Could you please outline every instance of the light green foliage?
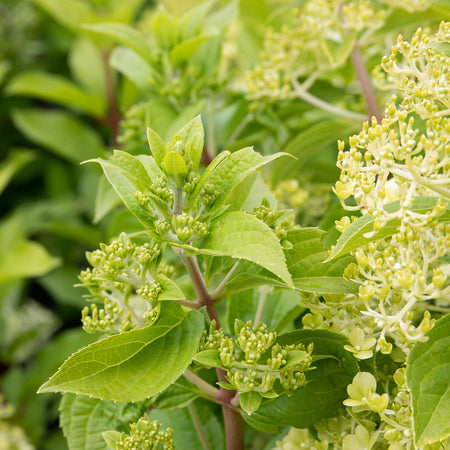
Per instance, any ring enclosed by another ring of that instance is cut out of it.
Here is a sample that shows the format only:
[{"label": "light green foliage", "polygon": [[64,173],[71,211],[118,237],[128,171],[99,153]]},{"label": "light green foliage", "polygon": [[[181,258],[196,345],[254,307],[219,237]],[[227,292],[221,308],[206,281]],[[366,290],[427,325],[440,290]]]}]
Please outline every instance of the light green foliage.
[{"label": "light green foliage", "polygon": [[40,72],[24,72],[14,79],[6,88],[6,92],[11,95],[19,95],[28,96],[51,102],[57,103],[77,109],[95,117],[103,117],[105,106],[102,97],[97,96],[84,91],[81,88],[60,76],[52,75]]},{"label": "light green foliage", "polygon": [[[18,109],[13,112],[13,120],[17,127],[32,141],[40,145],[59,156],[73,163],[78,163],[88,158],[93,157],[98,155],[102,149],[102,145],[99,135],[76,118],[63,111],[44,111],[32,108],[28,109]],[[52,133],[47,133],[48,128],[52,130]]]},{"label": "light green foliage", "polygon": [[[201,315],[194,311],[187,315],[176,305],[166,302],[161,304],[160,317],[153,325],[106,338],[83,349],[76,353],[64,363],[56,374],[40,388],[40,392],[70,392],[87,395],[106,400],[112,400],[121,402],[142,400],[163,390],[179,377],[189,364],[196,351],[203,328]],[[184,338],[187,335],[191,336],[189,340]]]},{"label": "light green foliage", "polygon": [[[70,450],[191,448],[195,450],[252,449],[381,450],[444,449],[450,447],[447,411],[449,260],[449,26],[450,10],[443,0],[299,0],[199,0],[147,2],[143,0],[35,0],[29,3],[5,0],[5,31],[0,32],[0,95],[4,95],[0,125],[9,156],[0,163],[1,219],[0,226],[0,390],[7,396],[0,409],[0,445],[60,449],[66,440]],[[33,397],[40,384],[39,393],[64,393],[60,409],[62,430],[55,430],[57,394]],[[28,46],[16,28],[34,28],[33,19],[40,27]],[[83,330],[57,331],[57,327],[73,327],[80,308]],[[90,267],[81,272],[76,290],[69,288],[86,259]],[[52,304],[61,318],[41,305]],[[77,168],[83,159],[97,164]],[[26,150],[31,142],[43,149]]]},{"label": "light green foliage", "polygon": [[242,258],[253,262],[267,269],[276,275],[288,285],[292,286],[291,276],[288,272],[283,252],[278,239],[269,227],[257,218],[244,212],[231,212],[225,214],[211,224],[210,233],[206,239],[202,246],[202,250],[213,255],[230,256],[233,258]]},{"label": "light green foliage", "polygon": [[449,425],[450,421],[448,405],[450,401],[448,388],[449,382],[449,373],[448,369],[450,361],[449,347],[450,326],[449,315],[437,321],[434,327],[428,334],[428,341],[416,345],[409,356],[406,374],[407,383],[411,393],[414,429],[414,441],[417,446],[428,444],[447,438],[450,433]]}]

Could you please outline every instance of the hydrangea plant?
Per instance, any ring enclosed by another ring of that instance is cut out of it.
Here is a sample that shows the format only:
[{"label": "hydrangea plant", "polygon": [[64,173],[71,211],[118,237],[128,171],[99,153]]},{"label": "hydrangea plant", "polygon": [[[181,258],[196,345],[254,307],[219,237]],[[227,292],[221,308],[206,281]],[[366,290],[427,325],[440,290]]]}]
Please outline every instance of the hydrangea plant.
[{"label": "hydrangea plant", "polygon": [[[144,129],[147,105],[139,101],[124,123],[120,140],[129,151],[117,150],[110,156],[87,160],[100,166],[113,191],[113,205],[120,202],[133,221],[135,231],[121,232],[86,255],[90,266],[79,277],[89,303],[81,312],[84,331],[99,334],[99,339],[68,358],[39,392],[62,392],[61,423],[72,449],[82,448],[88,437],[100,448],[121,449],[186,448],[187,438],[202,448],[251,449],[251,436],[275,433],[275,440],[265,439],[259,448],[364,449],[447,448],[449,444],[448,375],[449,349],[448,288],[450,128],[449,23],[443,22],[435,35],[419,29],[409,42],[400,39],[372,76],[380,88],[396,92],[381,115],[362,55],[390,13],[391,4],[381,7],[373,2],[301,2],[290,26],[267,32],[261,64],[247,73],[249,111],[230,137],[231,145],[258,114],[275,103],[301,99],[329,113],[363,122],[361,131],[338,145],[337,165],[341,173],[333,189],[346,216],[335,215],[339,235],[328,251],[322,246],[323,229],[298,225],[294,208],[306,198],[298,183],[283,179],[272,188],[268,182],[280,176],[276,169],[294,163],[289,152],[265,153],[246,146],[214,154],[212,120],[207,120],[206,144],[203,117],[198,115],[164,137],[151,127]],[[152,19],[155,53],[141,36],[118,24],[88,25],[88,31],[117,39],[153,66],[152,77],[138,80],[153,93],[168,94],[173,108],[184,108],[187,98],[217,87],[203,79],[197,87],[189,83],[196,77],[184,55],[212,37],[199,34],[200,26],[190,14],[180,21],[160,12]],[[343,101],[333,104],[309,93],[312,84],[342,70],[351,60],[368,106],[349,111]],[[395,2],[406,9],[423,10],[423,2]],[[316,220],[314,213],[301,215],[306,222]],[[178,31],[172,36],[165,26]],[[145,136],[149,148],[141,146]]]}]

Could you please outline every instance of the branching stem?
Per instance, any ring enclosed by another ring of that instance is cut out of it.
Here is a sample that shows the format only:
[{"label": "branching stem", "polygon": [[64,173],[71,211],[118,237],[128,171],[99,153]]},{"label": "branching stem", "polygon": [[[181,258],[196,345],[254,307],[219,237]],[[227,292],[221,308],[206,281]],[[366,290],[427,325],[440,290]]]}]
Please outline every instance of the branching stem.
[{"label": "branching stem", "polygon": [[213,302],[217,303],[221,298],[221,294],[222,294],[226,286],[226,285],[231,278],[233,276],[241,262],[241,260],[238,260],[232,267],[227,274],[216,288],[211,294],[211,298]]},{"label": "branching stem", "polygon": [[313,95],[305,89],[302,85],[298,83],[296,76],[292,76],[292,84],[294,88],[293,92],[296,97],[300,98],[306,102],[312,105],[336,115],[350,119],[357,120],[362,122],[367,120],[367,116],[363,114],[358,113],[341,108],[327,102]]},{"label": "branching stem", "polygon": [[211,385],[204,380],[193,372],[187,369],[183,374],[185,378],[193,384],[198,387],[207,394],[213,399],[220,402],[221,395],[220,390]]},{"label": "branching stem", "polygon": [[[240,414],[232,404],[232,400],[236,395],[236,391],[220,388],[218,400],[222,403],[222,411],[224,420],[226,439],[226,446],[227,450],[244,450],[245,446],[243,420]],[[207,289],[195,256],[186,256],[180,248],[178,252],[183,262],[190,277],[199,304],[206,307],[209,318],[216,321],[217,328],[221,328],[217,310]],[[216,371],[219,382],[227,382],[226,377],[226,372],[222,369],[216,367]]]},{"label": "branching stem", "polygon": [[268,296],[271,290],[271,288],[267,286],[263,286],[260,290],[260,298],[259,298],[257,310],[255,314],[253,325],[253,327],[256,327],[259,321],[260,322],[261,321]]}]

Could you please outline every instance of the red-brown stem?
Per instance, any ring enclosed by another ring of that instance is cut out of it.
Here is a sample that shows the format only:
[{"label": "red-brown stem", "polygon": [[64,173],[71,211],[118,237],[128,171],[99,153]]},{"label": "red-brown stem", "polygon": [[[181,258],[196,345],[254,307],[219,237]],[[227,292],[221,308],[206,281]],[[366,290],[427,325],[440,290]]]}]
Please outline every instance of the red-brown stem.
[{"label": "red-brown stem", "polygon": [[110,130],[111,136],[111,143],[114,148],[117,148],[117,139],[119,134],[121,115],[118,109],[116,100],[115,85],[113,77],[113,73],[109,63],[110,51],[104,51],[102,54],[103,64],[104,68],[105,84],[108,111],[107,112],[106,122]]},{"label": "red-brown stem", "polygon": [[369,74],[366,67],[360,50],[358,44],[355,44],[351,54],[351,60],[361,85],[363,95],[365,99],[368,109],[369,119],[374,115],[378,123],[381,123],[383,117],[378,104]]},{"label": "red-brown stem", "polygon": [[[220,387],[220,391],[219,400],[222,404],[222,409],[224,421],[226,438],[226,446],[227,450],[244,450],[245,446],[243,420],[239,412],[232,407],[231,402],[237,392],[233,390],[228,390]],[[220,323],[216,307],[207,289],[196,258],[192,256],[185,256],[180,249],[179,254],[187,270],[193,285],[197,298],[198,303],[205,307],[210,319],[215,320],[218,328],[220,328]],[[216,368],[217,377],[220,382],[227,382],[226,377],[226,372],[222,369]]]}]

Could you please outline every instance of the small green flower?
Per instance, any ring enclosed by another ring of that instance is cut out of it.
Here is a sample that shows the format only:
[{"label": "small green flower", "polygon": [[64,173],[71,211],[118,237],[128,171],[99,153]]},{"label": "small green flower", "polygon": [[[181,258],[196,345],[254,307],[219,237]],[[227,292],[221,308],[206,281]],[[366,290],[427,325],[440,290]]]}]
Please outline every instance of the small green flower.
[{"label": "small green flower", "polygon": [[350,398],[343,401],[344,405],[352,407],[357,407],[359,411],[367,409],[380,413],[386,409],[389,399],[387,394],[380,395],[376,393],[376,381],[374,376],[367,372],[359,372],[354,378],[351,384],[347,386],[347,391]]},{"label": "small green flower", "polygon": [[343,450],[367,450],[372,448],[371,438],[368,430],[362,425],[358,425],[355,430],[354,434],[348,435],[344,437],[343,442]]},{"label": "small green flower", "polygon": [[371,358],[373,356],[373,352],[371,349],[376,343],[376,338],[366,338],[363,330],[357,327],[351,331],[349,338],[351,345],[344,345],[344,348],[348,351],[352,352],[355,357],[362,360]]}]

